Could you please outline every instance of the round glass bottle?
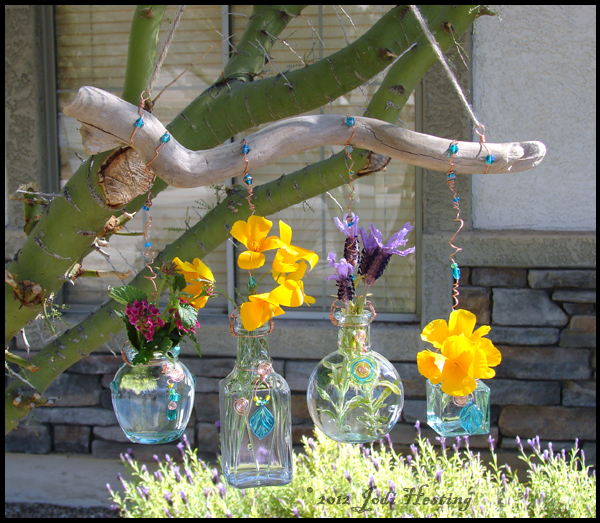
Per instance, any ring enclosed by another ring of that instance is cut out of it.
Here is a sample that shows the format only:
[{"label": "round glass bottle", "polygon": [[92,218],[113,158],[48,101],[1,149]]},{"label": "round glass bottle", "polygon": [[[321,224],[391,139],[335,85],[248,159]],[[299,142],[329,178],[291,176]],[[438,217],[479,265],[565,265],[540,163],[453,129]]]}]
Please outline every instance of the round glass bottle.
[{"label": "round glass bottle", "polygon": [[222,465],[223,473],[229,485],[239,488],[286,485],[292,481],[293,471],[291,424],[291,391],[285,379],[274,371],[268,352],[267,336],[273,329],[272,321],[253,331],[245,331],[238,316],[230,327],[238,342],[236,363],[232,372],[219,383]]},{"label": "round glass bottle", "polygon": [[316,426],[330,438],[336,441],[347,443],[364,443],[374,441],[389,433],[400,417],[404,401],[403,386],[398,373],[392,364],[380,354],[370,349],[370,326],[375,312],[368,310],[361,314],[347,314],[344,309],[335,309],[331,316],[332,322],[338,326],[338,350],[325,357],[312,372],[307,391],[308,410]]},{"label": "round glass bottle", "polygon": [[127,346],[124,351],[124,363],[118,370],[110,385],[113,407],[118,421],[127,438],[134,443],[151,444],[167,443],[177,439],[182,435],[190,418],[194,403],[195,389],[195,381],[193,376],[184,364],[178,360],[180,349],[177,345],[166,354],[156,352],[153,359],[147,364],[131,365],[137,351]]}]

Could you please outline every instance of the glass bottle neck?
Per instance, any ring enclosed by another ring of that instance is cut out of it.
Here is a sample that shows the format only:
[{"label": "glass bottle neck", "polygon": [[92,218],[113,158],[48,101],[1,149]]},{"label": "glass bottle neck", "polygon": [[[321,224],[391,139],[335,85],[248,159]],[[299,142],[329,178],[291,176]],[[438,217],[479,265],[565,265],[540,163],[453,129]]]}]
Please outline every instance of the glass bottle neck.
[{"label": "glass bottle neck", "polygon": [[234,326],[234,334],[237,338],[237,347],[236,366],[240,369],[249,371],[257,369],[259,364],[266,361],[270,361],[268,350],[268,346],[267,335],[270,331],[269,325],[263,326],[253,331],[246,331],[241,325],[236,322]]},{"label": "glass bottle neck", "polygon": [[368,351],[370,347],[370,325],[374,316],[369,312],[361,314],[346,314],[342,311],[336,311],[335,317],[338,327],[338,345],[341,350],[360,350],[362,353]]}]

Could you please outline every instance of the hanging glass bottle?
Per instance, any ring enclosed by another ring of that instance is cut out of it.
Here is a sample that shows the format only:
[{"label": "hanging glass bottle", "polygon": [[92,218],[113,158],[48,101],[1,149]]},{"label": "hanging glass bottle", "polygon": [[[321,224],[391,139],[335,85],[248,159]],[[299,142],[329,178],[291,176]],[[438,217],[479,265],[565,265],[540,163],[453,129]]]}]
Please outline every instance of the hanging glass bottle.
[{"label": "hanging glass bottle", "polygon": [[370,309],[361,314],[348,314],[344,308],[337,308],[334,303],[330,317],[334,325],[338,326],[338,349],[326,357],[319,363],[310,376],[307,394],[308,410],[314,422],[320,430],[333,440],[348,443],[364,443],[374,441],[389,433],[400,417],[404,401],[403,387],[398,373],[392,364],[380,354],[370,349],[370,325],[374,318],[375,312],[368,302]]},{"label": "hanging glass bottle", "polygon": [[267,336],[273,329],[273,320],[253,331],[246,331],[237,316],[231,323],[231,331],[238,341],[237,357],[234,369],[219,385],[221,432],[221,448],[223,473],[229,485],[240,488],[285,485],[292,481],[293,468],[291,426],[291,395],[289,385],[273,368],[268,352]]},{"label": "hanging glass bottle", "polygon": [[129,345],[123,352],[124,364],[119,368],[110,386],[113,406],[118,422],[129,440],[135,443],[152,444],[166,443],[181,437],[190,418],[194,402],[195,388],[195,381],[193,376],[184,364],[178,360],[180,349],[177,345],[166,354],[156,352],[153,359],[147,364],[131,364],[137,352]]},{"label": "hanging glass bottle", "polygon": [[433,385],[428,379],[426,383],[427,395],[427,423],[439,434],[446,437],[485,434],[489,433],[490,423],[490,388],[480,380],[476,380],[477,385],[474,391],[466,396],[453,396],[441,391],[441,383]]}]

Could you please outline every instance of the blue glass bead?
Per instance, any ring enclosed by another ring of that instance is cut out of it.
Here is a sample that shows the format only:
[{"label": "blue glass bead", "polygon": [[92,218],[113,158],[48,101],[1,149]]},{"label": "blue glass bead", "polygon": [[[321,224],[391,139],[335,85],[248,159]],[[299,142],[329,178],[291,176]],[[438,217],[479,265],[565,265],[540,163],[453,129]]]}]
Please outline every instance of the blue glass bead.
[{"label": "blue glass bead", "polygon": [[482,428],[483,420],[483,414],[481,410],[478,406],[473,403],[469,403],[469,404],[462,408],[459,417],[460,424],[463,428],[468,434],[474,434]]},{"label": "blue glass bead", "polygon": [[143,127],[144,123],[143,119],[144,118],[140,117],[136,120],[135,125],[136,126],[134,127],[139,128]]},{"label": "blue glass bead", "polygon": [[351,154],[353,151],[352,145],[351,147],[350,145],[345,148],[345,152],[348,154]]},{"label": "blue glass bead", "polygon": [[178,401],[181,399],[181,395],[175,391],[171,389],[170,394],[170,400],[173,401]]},{"label": "blue glass bead", "polygon": [[149,207],[145,205],[143,205],[142,208],[144,211],[149,211]]},{"label": "blue glass bead", "polygon": [[177,419],[177,409],[171,410],[168,409],[167,411],[167,415],[166,415],[168,420],[173,421]]},{"label": "blue glass bead", "polygon": [[450,154],[456,154],[458,151],[458,145],[454,143],[449,146],[448,150]]},{"label": "blue glass bead", "polygon": [[456,263],[452,263],[451,265],[453,278],[456,280],[460,280],[460,269]]},{"label": "blue glass bead", "polygon": [[486,164],[491,165],[495,160],[494,156],[490,154],[491,155],[486,156],[485,160]]},{"label": "blue glass bead", "polygon": [[168,132],[161,136],[160,141],[163,143],[167,143],[170,139],[171,137],[169,133]]},{"label": "blue glass bead", "polygon": [[147,248],[151,246],[151,242],[149,241],[145,243],[145,247]]},{"label": "blue glass bead", "polygon": [[250,151],[249,146],[247,144],[243,144],[242,149],[243,154],[248,154]]},{"label": "blue glass bead", "polygon": [[454,179],[456,178],[456,174],[452,171],[447,174],[447,179],[452,180],[450,179]]},{"label": "blue glass bead", "polygon": [[460,199],[460,197],[456,197],[451,200],[455,203],[457,203]]},{"label": "blue glass bead", "polygon": [[355,126],[355,118],[351,117],[347,117],[346,120],[346,125],[350,126],[351,127]]},{"label": "blue glass bead", "polygon": [[248,174],[246,174],[243,179],[243,180],[247,185],[251,185],[253,181],[253,178]]},{"label": "blue glass bead", "polygon": [[250,426],[254,434],[261,440],[269,434],[273,430],[275,423],[275,419],[273,415],[269,410],[265,404],[261,402],[262,403],[255,413],[252,416],[250,420]]}]

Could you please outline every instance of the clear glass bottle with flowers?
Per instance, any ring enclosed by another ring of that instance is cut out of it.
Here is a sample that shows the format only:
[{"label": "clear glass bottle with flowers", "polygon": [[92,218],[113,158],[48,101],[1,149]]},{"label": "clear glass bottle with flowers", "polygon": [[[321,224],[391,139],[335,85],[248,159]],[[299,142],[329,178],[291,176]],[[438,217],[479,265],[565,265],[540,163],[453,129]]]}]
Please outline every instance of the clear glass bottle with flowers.
[{"label": "clear glass bottle with flowers", "polygon": [[[153,301],[143,292],[130,285],[126,285],[110,289],[109,293],[112,298],[125,306],[125,312],[116,312],[124,320],[128,340],[122,351],[124,363],[118,370],[110,386],[113,406],[118,422],[129,440],[136,443],[155,444],[173,441],[182,435],[190,418],[194,403],[195,385],[194,377],[183,363],[178,359],[181,339],[186,337],[200,350],[194,334],[199,325],[197,318],[197,310],[204,306],[212,292],[213,274],[198,258],[192,264],[175,258],[173,262],[165,263],[154,279],[156,290]],[[158,298],[166,287],[170,290],[168,301],[161,314],[158,306]]]},{"label": "clear glass bottle with flowers", "polygon": [[[243,302],[231,317],[231,332],[237,339],[237,356],[234,370],[219,383],[221,436],[221,460],[224,476],[231,486],[242,488],[285,485],[292,481],[291,393],[287,382],[274,369],[268,353],[267,335],[273,330],[273,317],[284,314],[283,307],[294,307],[315,302],[314,298],[305,295],[302,278],[308,268],[312,269],[319,258],[314,252],[291,244],[292,230],[286,223],[279,221],[280,236],[268,236],[273,223],[261,216],[252,216],[246,221],[240,220],[232,226],[231,235],[247,248],[238,257],[238,267],[248,271],[248,282],[244,292],[237,291]],[[276,251],[270,269],[258,278],[257,270],[266,265],[265,251]],[[257,293],[258,286],[269,276],[271,281],[271,291],[263,293]]]},{"label": "clear glass bottle with flowers", "polygon": [[[374,441],[389,433],[400,417],[404,401],[403,386],[398,373],[392,364],[379,353],[371,349],[370,336],[370,325],[376,315],[374,308],[367,299],[369,287],[381,277],[392,255],[405,256],[415,252],[414,247],[403,250],[398,248],[407,244],[406,236],[412,228],[408,223],[384,245],[381,232],[371,223],[368,231],[358,225],[359,217],[351,213],[344,216],[343,220],[334,219],[337,226],[346,236],[343,256],[338,263],[334,252],[328,254],[329,266],[335,269],[335,273],[326,279],[336,281],[338,289],[337,300],[333,303],[330,316],[332,323],[338,327],[338,348],[319,363],[310,376],[307,392],[307,400],[309,412],[315,424],[329,437],[337,441],[349,443],[362,443]],[[356,286],[362,284],[362,294],[356,295]]]},{"label": "clear glass bottle with flowers", "polygon": [[485,434],[489,432],[490,424],[490,388],[481,380],[495,377],[494,367],[501,363],[501,354],[491,341],[485,337],[491,330],[490,326],[484,325],[475,330],[476,316],[468,310],[459,309],[451,311],[448,323],[442,319],[432,321],[422,330],[421,338],[433,345],[436,351],[426,350],[417,353],[418,371],[429,380],[426,384],[427,394],[427,423],[439,434],[446,437]]}]

